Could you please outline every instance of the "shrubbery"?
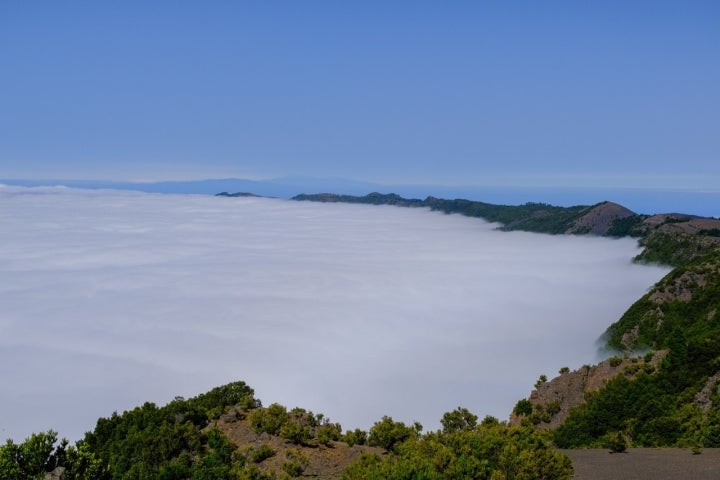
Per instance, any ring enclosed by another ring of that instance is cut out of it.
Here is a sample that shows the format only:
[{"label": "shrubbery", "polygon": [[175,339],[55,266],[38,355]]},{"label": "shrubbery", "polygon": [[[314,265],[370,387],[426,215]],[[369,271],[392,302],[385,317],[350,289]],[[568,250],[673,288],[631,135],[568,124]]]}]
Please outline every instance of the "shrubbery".
[{"label": "shrubbery", "polygon": [[[422,478],[437,480],[468,478],[531,480],[556,480],[569,479],[572,472],[571,462],[568,457],[548,447],[546,438],[540,433],[529,427],[510,427],[491,418],[472,428],[454,428],[422,435],[410,435],[404,440],[394,443],[390,454],[382,458],[377,455],[366,455],[347,469],[342,478],[346,480],[386,479],[391,480]],[[399,425],[386,416],[379,424],[383,430],[391,431]],[[401,424],[405,431],[409,428]]]},{"label": "shrubbery", "polygon": [[459,407],[451,412],[446,412],[441,419],[441,423],[444,433],[449,433],[457,431],[470,430],[476,427],[478,417],[470,412],[467,408]]},{"label": "shrubbery", "polygon": [[412,426],[407,426],[402,422],[395,422],[390,416],[384,416],[381,421],[375,423],[369,432],[368,441],[368,445],[373,446],[377,446],[389,451],[393,450],[396,446],[405,441],[412,438],[416,438],[422,430],[422,426],[417,422]]},{"label": "shrubbery", "polygon": [[273,435],[278,434],[283,426],[289,422],[289,416],[286,407],[276,403],[272,403],[269,407],[252,411],[250,415],[250,422],[252,427],[256,433],[267,433]]},{"label": "shrubbery", "polygon": [[342,440],[351,446],[356,445],[364,445],[367,441],[367,432],[360,429],[356,429],[352,431],[347,431],[342,438]]}]

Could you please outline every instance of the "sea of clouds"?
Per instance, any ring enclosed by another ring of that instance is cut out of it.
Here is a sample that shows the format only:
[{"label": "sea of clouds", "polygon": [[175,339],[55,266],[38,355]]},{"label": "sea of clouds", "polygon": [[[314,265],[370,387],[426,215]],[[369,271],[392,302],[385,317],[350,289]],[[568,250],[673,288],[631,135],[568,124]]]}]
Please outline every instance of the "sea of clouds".
[{"label": "sea of clouds", "polygon": [[321,412],[348,428],[368,428],[385,414],[434,429],[443,413],[463,405],[478,414],[507,418],[517,399],[527,396],[539,374],[553,375],[562,366],[576,368],[596,360],[596,340],[606,327],[669,270],[633,264],[630,259],[639,251],[635,241],[495,231],[497,225],[470,218],[416,209],[381,206],[306,203],[284,200],[0,186],[0,380],[0,437],[21,440],[33,432],[55,429],[73,441],[94,428],[96,418],[152,401],[162,405],[177,395],[190,397],[231,381],[245,380],[266,405],[275,402]]}]

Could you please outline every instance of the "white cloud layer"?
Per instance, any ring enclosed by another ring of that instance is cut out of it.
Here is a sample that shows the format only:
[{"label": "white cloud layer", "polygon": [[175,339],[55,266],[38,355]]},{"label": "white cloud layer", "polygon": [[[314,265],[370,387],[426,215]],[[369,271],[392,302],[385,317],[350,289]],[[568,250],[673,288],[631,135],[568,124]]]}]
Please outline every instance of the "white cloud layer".
[{"label": "white cloud layer", "polygon": [[416,420],[433,430],[444,412],[462,405],[482,416],[488,414],[505,419],[518,399],[527,395],[540,373],[553,374],[562,366],[576,367],[595,360],[595,341],[606,327],[668,270],[629,263],[637,248],[634,241],[499,232],[481,220],[415,209],[353,205],[305,203],[270,199],[226,198],[44,188],[0,187],[0,379],[0,436],[20,440],[33,432],[52,428],[74,441],[93,428],[96,419],[149,401],[164,404],[176,395],[192,396],[233,380],[245,380],[266,404],[276,402],[322,412],[347,428],[368,428],[385,413],[405,422]]}]

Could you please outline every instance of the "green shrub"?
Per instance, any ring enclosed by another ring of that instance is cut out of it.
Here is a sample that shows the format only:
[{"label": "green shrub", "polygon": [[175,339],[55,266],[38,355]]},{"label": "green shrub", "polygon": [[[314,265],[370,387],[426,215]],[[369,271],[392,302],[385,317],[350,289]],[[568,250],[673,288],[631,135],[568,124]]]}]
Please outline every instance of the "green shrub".
[{"label": "green shrub", "polygon": [[268,444],[262,444],[261,446],[253,450],[250,455],[250,459],[255,463],[259,463],[275,455],[276,451]]},{"label": "green shrub", "polygon": [[398,445],[392,454],[381,457],[377,455],[365,455],[343,473],[342,480],[405,480],[414,479],[449,480],[471,478],[498,480],[503,479],[568,480],[572,472],[572,464],[568,457],[548,447],[542,434],[531,428],[511,427],[499,422],[483,422],[472,429],[453,429],[448,433],[439,431],[413,437]]},{"label": "green shrub", "polygon": [[545,409],[548,414],[552,416],[553,416],[560,412],[561,408],[560,402],[556,400],[556,401],[549,402],[545,405]]},{"label": "green shrub", "polygon": [[289,420],[281,427],[280,436],[294,444],[299,445],[303,445],[307,443],[310,438],[310,430],[308,426],[302,425],[299,421],[293,420]]},{"label": "green shrub", "polygon": [[297,451],[288,451],[286,454],[287,461],[283,463],[282,467],[284,472],[291,477],[300,477],[303,473],[309,464],[308,460],[301,452]]},{"label": "green shrub", "polygon": [[356,430],[346,432],[342,439],[346,443],[351,446],[356,445],[365,445],[367,438],[367,432],[359,429],[354,429]]},{"label": "green shrub", "polygon": [[316,437],[319,444],[327,446],[331,445],[331,442],[340,440],[342,433],[340,424],[336,423],[331,423],[327,422],[319,426],[316,430]]},{"label": "green shrub", "polygon": [[257,434],[266,433],[276,435],[280,430],[289,420],[289,418],[286,407],[276,403],[275,403],[264,409],[259,409],[255,410],[250,413],[250,422],[253,429]]},{"label": "green shrub", "polygon": [[512,412],[516,415],[530,415],[533,410],[533,406],[529,399],[520,399],[516,404]]},{"label": "green shrub", "polygon": [[459,407],[451,412],[446,412],[441,419],[441,423],[444,433],[449,433],[454,431],[469,430],[473,429],[477,424],[478,417],[470,412],[467,408]]},{"label": "green shrub", "polygon": [[627,451],[627,444],[625,438],[621,432],[615,432],[608,435],[605,440],[605,447],[609,449],[611,453],[621,453]]},{"label": "green shrub", "polygon": [[378,446],[388,451],[392,451],[397,445],[409,439],[416,437],[422,428],[419,424],[415,423],[415,428],[406,425],[402,422],[395,422],[390,416],[384,416],[381,421],[375,423],[370,430],[368,440],[368,445],[373,446]]}]

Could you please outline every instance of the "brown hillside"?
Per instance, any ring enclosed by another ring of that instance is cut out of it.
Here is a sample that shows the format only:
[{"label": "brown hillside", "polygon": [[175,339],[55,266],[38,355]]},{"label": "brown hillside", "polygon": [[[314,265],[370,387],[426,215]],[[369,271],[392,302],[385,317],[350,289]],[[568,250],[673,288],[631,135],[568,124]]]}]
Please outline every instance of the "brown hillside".
[{"label": "brown hillside", "polygon": [[716,230],[720,230],[720,219],[700,217],[683,214],[668,213],[666,214],[658,214],[648,217],[644,222],[645,224],[655,228],[664,233],[683,233],[692,235],[703,231]]},{"label": "brown hillside", "polygon": [[625,207],[612,202],[604,202],[589,210],[589,211],[575,221],[575,223],[564,233],[588,233],[594,235],[602,236],[606,235],[613,221],[619,219],[629,217],[636,214]]},{"label": "brown hillside", "polygon": [[646,363],[642,358],[615,357],[605,360],[594,366],[585,366],[575,371],[563,373],[551,380],[540,384],[531,392],[529,400],[533,406],[533,413],[529,415],[518,415],[512,413],[510,419],[510,425],[520,425],[525,418],[529,418],[539,429],[549,429],[556,428],[564,422],[572,408],[584,402],[586,393],[599,390],[606,382],[618,375],[625,375],[632,377],[641,370],[654,371],[658,364],[668,352],[660,351],[655,353],[650,361]]},{"label": "brown hillside", "polygon": [[252,452],[264,445],[271,447],[276,453],[272,456],[256,464],[262,472],[276,472],[280,477],[283,473],[283,464],[289,460],[289,456],[298,454],[306,459],[308,463],[302,474],[303,477],[309,477],[320,480],[331,480],[340,478],[343,471],[352,463],[360,459],[361,455],[365,453],[373,453],[384,456],[385,451],[381,448],[358,445],[351,446],[343,442],[331,442],[329,446],[319,445],[310,441],[308,445],[296,445],[278,436],[265,433],[257,434],[250,425],[250,420],[241,408],[235,407],[211,425],[217,427],[242,453],[251,453],[247,456],[252,457]]}]

